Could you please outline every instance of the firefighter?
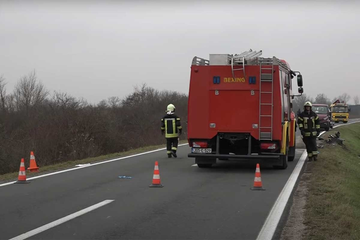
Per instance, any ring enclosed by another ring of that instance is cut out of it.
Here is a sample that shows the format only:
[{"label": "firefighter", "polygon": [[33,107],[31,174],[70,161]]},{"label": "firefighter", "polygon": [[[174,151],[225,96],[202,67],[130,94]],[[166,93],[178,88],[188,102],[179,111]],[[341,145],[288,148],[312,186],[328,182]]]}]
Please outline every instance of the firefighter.
[{"label": "firefighter", "polygon": [[314,160],[315,162],[317,159],[318,152],[317,149],[316,138],[319,136],[320,132],[320,123],[319,118],[316,113],[312,111],[312,106],[311,102],[307,101],[304,105],[304,110],[298,117],[298,125],[300,130],[303,137],[303,140],[306,146],[307,151],[309,160],[310,161]]},{"label": "firefighter", "polygon": [[175,113],[175,107],[172,103],[167,106],[166,114],[161,120],[161,131],[164,136],[165,133],[165,137],[167,142],[167,154],[170,159],[173,155],[176,159],[177,155],[176,153],[177,151],[179,135],[182,133],[182,128],[181,124],[180,119]]}]

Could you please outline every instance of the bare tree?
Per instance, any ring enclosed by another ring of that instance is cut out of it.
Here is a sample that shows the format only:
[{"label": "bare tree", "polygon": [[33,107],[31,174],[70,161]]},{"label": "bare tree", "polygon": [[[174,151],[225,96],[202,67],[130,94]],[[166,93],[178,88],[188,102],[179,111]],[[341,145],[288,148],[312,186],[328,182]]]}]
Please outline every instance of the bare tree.
[{"label": "bare tree", "polygon": [[112,108],[120,107],[121,105],[121,99],[118,97],[113,96],[113,97],[108,98],[107,103],[108,106]]},{"label": "bare tree", "polygon": [[6,91],[5,87],[6,83],[5,82],[5,78],[2,76],[0,76],[0,107],[2,111],[5,111],[6,109]]},{"label": "bare tree", "polygon": [[359,105],[360,101],[358,96],[354,96],[354,101],[355,105]]},{"label": "bare tree", "polygon": [[[338,99],[342,102],[348,103],[348,102],[351,98],[351,96],[349,94],[345,93],[344,93],[337,98]],[[336,99],[335,100],[336,102]]]},{"label": "bare tree", "polygon": [[322,94],[318,94],[315,98],[314,104],[315,103],[322,104],[326,104],[330,105],[331,104],[330,100],[325,94],[321,93]]},{"label": "bare tree", "polygon": [[35,71],[32,72],[26,76],[22,77],[18,83],[15,87],[14,91],[14,95],[16,104],[16,106],[18,110],[22,108],[29,109],[29,107],[37,105],[41,103],[45,100],[48,95],[48,91],[47,91],[42,83],[38,82],[37,77]]},{"label": "bare tree", "polygon": [[293,101],[293,109],[295,112],[302,111],[304,105],[306,101],[314,102],[314,99],[310,97],[305,94],[300,95],[302,96],[295,97],[295,99]]},{"label": "bare tree", "polygon": [[[55,92],[50,99],[44,86],[38,82],[34,72],[20,79],[13,93],[5,96],[5,91],[1,91],[3,79],[0,83],[0,102],[3,94],[9,114],[0,114],[0,174],[18,171],[18,159],[32,151],[36,151],[38,164],[42,166],[60,162],[118,152],[128,150],[133,148],[164,143],[164,138],[160,132],[160,119],[165,113],[166,106],[170,103],[176,104],[177,115],[182,119],[184,133],[181,137],[186,139],[187,95],[171,91],[159,91],[145,85],[135,88],[133,93],[123,99],[113,97],[103,101],[95,106],[88,104],[85,100],[77,99],[65,93]],[[27,117],[28,113],[32,116]]]}]

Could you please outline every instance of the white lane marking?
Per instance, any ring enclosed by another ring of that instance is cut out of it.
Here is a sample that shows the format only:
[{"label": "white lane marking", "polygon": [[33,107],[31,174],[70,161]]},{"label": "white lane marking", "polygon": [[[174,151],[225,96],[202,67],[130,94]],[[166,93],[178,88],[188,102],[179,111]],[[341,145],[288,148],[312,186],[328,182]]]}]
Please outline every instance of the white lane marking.
[{"label": "white lane marking", "polygon": [[[79,170],[86,168],[95,166],[112,162],[117,161],[124,160],[126,159],[135,157],[152,153],[158,152],[164,150],[166,150],[166,148],[160,148],[162,149],[158,149],[146,152],[128,156],[123,157],[109,160],[92,164],[86,166],[78,167],[73,168],[60,171],[46,174],[33,177],[29,178],[26,179],[28,180],[32,180],[36,179],[50,176],[63,173],[72,171]],[[17,181],[11,181],[13,182],[3,183],[5,184],[0,184],[0,187],[2,187],[10,185],[15,183]],[[188,145],[188,143],[184,143],[186,144],[181,144],[177,146],[180,147]]]},{"label": "white lane marking", "polygon": [[307,155],[306,151],[304,150],[298,162],[288,180],[283,189],[272,208],[256,240],[270,240],[272,239],[279,222],[293,189],[296,182],[303,166],[305,162]]},{"label": "white lane marking", "polygon": [[33,236],[64,223],[78,217],[96,209],[106,205],[114,201],[115,200],[105,200],[101,202],[84,209],[59,219],[47,224],[35,229],[15,237],[10,239],[11,240],[21,240],[26,239]]},{"label": "white lane marking", "polygon": [[192,167],[196,167],[197,165],[198,164],[193,164]]},{"label": "white lane marking", "polygon": [[337,125],[332,128],[338,128],[338,127],[350,125],[356,123],[360,123],[360,121],[356,119],[356,120],[353,121],[355,122],[349,122],[345,124]]}]

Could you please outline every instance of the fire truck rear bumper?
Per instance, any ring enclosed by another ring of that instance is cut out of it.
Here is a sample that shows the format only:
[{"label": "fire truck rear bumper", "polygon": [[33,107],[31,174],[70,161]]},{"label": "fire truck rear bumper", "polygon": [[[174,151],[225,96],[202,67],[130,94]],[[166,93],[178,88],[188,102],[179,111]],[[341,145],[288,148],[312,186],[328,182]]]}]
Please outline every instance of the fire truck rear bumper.
[{"label": "fire truck rear bumper", "polygon": [[232,159],[269,159],[278,160],[280,157],[280,155],[240,155],[222,154],[199,154],[191,153],[187,155],[190,158],[210,158],[215,159],[213,158]]}]

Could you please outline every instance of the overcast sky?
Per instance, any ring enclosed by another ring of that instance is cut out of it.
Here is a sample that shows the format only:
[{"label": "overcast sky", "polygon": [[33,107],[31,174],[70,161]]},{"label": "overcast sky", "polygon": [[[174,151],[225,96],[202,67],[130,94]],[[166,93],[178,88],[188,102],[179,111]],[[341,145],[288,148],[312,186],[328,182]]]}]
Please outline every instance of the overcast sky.
[{"label": "overcast sky", "polygon": [[360,5],[354,1],[312,3],[311,1],[290,4],[290,1],[276,2],[233,1],[203,2],[187,1],[180,3],[173,1],[99,1],[65,2],[0,0],[0,73],[7,81],[7,92],[12,92],[14,86],[21,77],[35,70],[38,77],[48,90],[64,92],[78,98],[84,98],[93,104],[112,96],[124,97],[132,92],[134,86],[144,83],[159,90],[173,90],[188,94],[190,67],[194,55],[206,58],[212,53],[240,53],[249,49],[263,50],[263,56],[269,57],[276,56],[289,62],[293,70],[299,70],[303,73],[305,94],[313,96],[323,92],[331,99],[345,92],[353,96],[360,95],[359,71],[360,65]]}]

